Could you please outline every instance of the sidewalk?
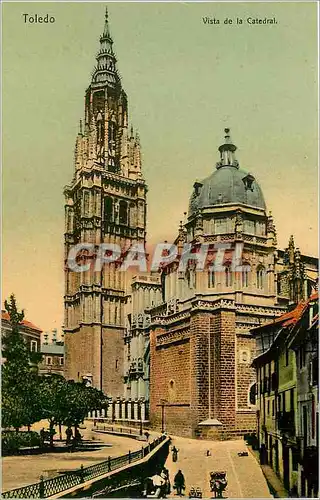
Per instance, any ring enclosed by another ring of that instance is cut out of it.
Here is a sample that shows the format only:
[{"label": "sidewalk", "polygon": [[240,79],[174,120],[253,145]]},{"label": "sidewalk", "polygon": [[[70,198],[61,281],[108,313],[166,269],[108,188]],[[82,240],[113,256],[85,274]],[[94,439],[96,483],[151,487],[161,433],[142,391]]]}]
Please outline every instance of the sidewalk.
[{"label": "sidewalk", "polygon": [[275,498],[288,498],[289,496],[287,491],[286,491],[282,482],[273,469],[268,465],[261,465],[259,459],[259,455],[258,451],[254,450],[250,446],[246,445],[251,453],[256,459],[261,468],[262,471],[268,484],[269,488],[271,492]]}]

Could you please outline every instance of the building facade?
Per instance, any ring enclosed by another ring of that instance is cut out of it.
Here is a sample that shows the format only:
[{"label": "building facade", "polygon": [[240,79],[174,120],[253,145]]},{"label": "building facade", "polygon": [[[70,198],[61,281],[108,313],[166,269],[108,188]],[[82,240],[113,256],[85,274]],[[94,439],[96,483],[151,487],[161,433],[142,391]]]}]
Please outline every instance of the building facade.
[{"label": "building facade", "polygon": [[299,319],[292,330],[288,342],[288,346],[294,353],[296,368],[297,416],[297,427],[296,431],[298,451],[298,469],[297,488],[299,497],[311,497],[318,498],[319,484],[319,366],[319,331],[318,294],[313,294],[304,309]]},{"label": "building facade", "polygon": [[[20,325],[19,330],[28,348],[32,352],[40,352],[41,340],[41,336],[42,330],[38,327],[29,321],[25,319],[23,319]],[[7,335],[12,329],[8,312],[2,309],[1,314],[1,330],[2,336]]]},{"label": "building facade", "polygon": [[292,310],[271,322],[252,330],[252,334],[256,338],[257,356],[253,362],[257,376],[257,432],[261,463],[269,464],[282,480],[285,488],[290,496],[317,497],[318,487],[318,467],[317,463],[319,432],[317,425],[319,415],[317,410],[318,400],[318,370],[315,376],[318,360],[317,341],[317,295],[313,295],[308,301],[302,301]]},{"label": "building facade", "polygon": [[86,272],[73,272],[67,262],[70,249],[78,244],[89,244],[90,250],[83,252],[79,259],[90,264],[97,254],[98,246],[102,244],[118,244],[124,254],[133,243],[144,245],[146,220],[146,185],[142,175],[139,137],[133,133],[133,129],[128,130],[128,102],[116,65],[116,61],[106,13],[105,25],[91,82],[85,94],[85,110],[84,127],[81,122],[75,148],[74,176],[71,183],[65,189],[65,315],[64,329],[65,337],[66,377],[75,380],[85,379],[112,397],[123,395],[124,335],[126,324],[125,312],[131,285],[126,273],[119,271],[116,263],[99,267],[92,266]]},{"label": "building facade", "polygon": [[58,340],[57,334],[59,334],[55,328],[52,332],[45,332],[43,336],[44,340],[41,344],[41,348],[42,360],[39,365],[39,375],[52,374],[56,374],[64,376],[64,340]]}]

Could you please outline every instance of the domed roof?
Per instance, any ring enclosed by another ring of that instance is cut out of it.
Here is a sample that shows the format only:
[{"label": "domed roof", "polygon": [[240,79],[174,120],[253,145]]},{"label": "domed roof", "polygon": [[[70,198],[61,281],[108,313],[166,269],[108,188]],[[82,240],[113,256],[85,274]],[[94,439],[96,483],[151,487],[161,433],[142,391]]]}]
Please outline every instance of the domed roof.
[{"label": "domed roof", "polygon": [[[225,142],[219,149],[221,156],[220,162],[217,163],[216,170],[209,176],[201,182],[194,183],[194,190],[191,197],[189,207],[189,216],[194,214],[199,209],[227,203],[239,203],[248,205],[265,210],[266,206],[261,188],[253,176],[249,173],[239,168],[239,164],[236,160],[234,155],[236,148],[231,142],[229,135],[226,135]],[[225,133],[229,134],[229,129],[225,129]]]}]

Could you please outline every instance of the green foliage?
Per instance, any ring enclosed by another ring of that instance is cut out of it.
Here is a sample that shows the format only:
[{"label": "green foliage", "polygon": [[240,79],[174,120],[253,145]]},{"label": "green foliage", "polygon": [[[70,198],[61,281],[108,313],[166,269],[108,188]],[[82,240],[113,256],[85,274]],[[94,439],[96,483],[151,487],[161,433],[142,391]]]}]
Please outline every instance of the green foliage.
[{"label": "green foliage", "polygon": [[2,339],[2,355],[6,360],[6,361],[2,369],[2,385],[3,389],[10,388],[11,391],[20,392],[23,390],[25,382],[25,378],[30,371],[30,359],[28,349],[19,330],[19,326],[24,318],[24,313],[23,311],[19,313],[17,307],[14,295],[10,295],[10,301],[5,301],[5,308],[10,316],[11,331],[7,332]]},{"label": "green foliage", "polygon": [[66,404],[64,410],[64,416],[63,423],[66,425],[78,425],[83,422],[89,411],[96,409],[106,408],[106,400],[102,392],[94,388],[85,386],[84,384],[67,381],[66,400]]},{"label": "green foliage", "polygon": [[[47,419],[51,430],[58,424],[64,424],[70,426],[78,426],[91,410],[106,408],[107,400],[101,391],[91,387],[87,387],[83,384],[65,380],[61,375],[53,374],[39,377],[32,368],[34,361],[39,362],[36,357],[37,353],[31,353],[28,349],[19,330],[19,326],[24,317],[23,311],[19,312],[14,295],[10,295],[10,301],[5,301],[5,307],[9,314],[12,330],[3,338],[3,356],[6,360],[2,372],[2,424],[4,428],[13,427],[17,429],[23,426],[29,426],[33,423],[42,419]],[[53,443],[53,432],[51,432],[51,446]]]},{"label": "green foliage", "polygon": [[65,380],[61,375],[50,375],[43,377],[40,383],[40,393],[41,405],[43,413],[43,417],[47,419],[54,424],[64,424],[68,426],[78,425],[84,420],[88,413],[94,409],[106,408],[106,399],[102,392],[91,387],[87,387],[83,384]]},{"label": "green foliage", "polygon": [[24,311],[19,312],[14,295],[11,295],[9,301],[5,301],[5,306],[10,318],[11,330],[2,338],[2,356],[6,360],[2,368],[2,423],[3,427],[13,427],[18,428],[25,425],[30,425],[41,418],[41,409],[39,404],[38,391],[39,388],[38,377],[34,370],[34,362],[40,360],[33,354],[39,354],[30,352],[20,332],[20,325],[24,317]]},{"label": "green foliage", "polygon": [[11,454],[17,451],[23,447],[27,447],[40,446],[40,435],[36,432],[24,432],[4,431],[1,436],[2,450],[2,454]]}]

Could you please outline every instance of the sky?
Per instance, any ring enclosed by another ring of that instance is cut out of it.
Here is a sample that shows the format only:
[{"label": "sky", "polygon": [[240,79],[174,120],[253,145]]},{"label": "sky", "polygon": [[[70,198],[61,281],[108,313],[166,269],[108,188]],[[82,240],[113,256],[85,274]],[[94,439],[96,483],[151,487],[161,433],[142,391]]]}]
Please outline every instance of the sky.
[{"label": "sky", "polygon": [[[318,199],[317,184],[318,147],[317,56],[317,2],[283,3],[126,3],[108,3],[110,25],[123,86],[128,95],[130,120],[141,135],[143,170],[148,186],[148,239],[151,243],[173,239],[186,210],[194,181],[204,179],[214,170],[226,126],[230,127],[240,166],[254,175],[262,187],[268,210],[272,211],[277,231],[279,249],[285,247],[291,234],[303,253],[317,255]],[[23,3],[3,3],[3,137],[2,300],[14,293],[27,318],[45,330],[60,328],[63,322],[63,258],[64,206],[63,187],[70,182],[73,175],[74,142],[84,110],[84,92],[89,84],[104,23],[105,3]],[[45,24],[25,23],[23,14],[54,16],[56,22]],[[277,24],[247,24],[247,18],[276,18]],[[204,24],[203,17],[218,18],[221,24]],[[232,19],[233,24],[223,24],[226,18]],[[237,17],[243,19],[243,25],[236,24]]]}]

